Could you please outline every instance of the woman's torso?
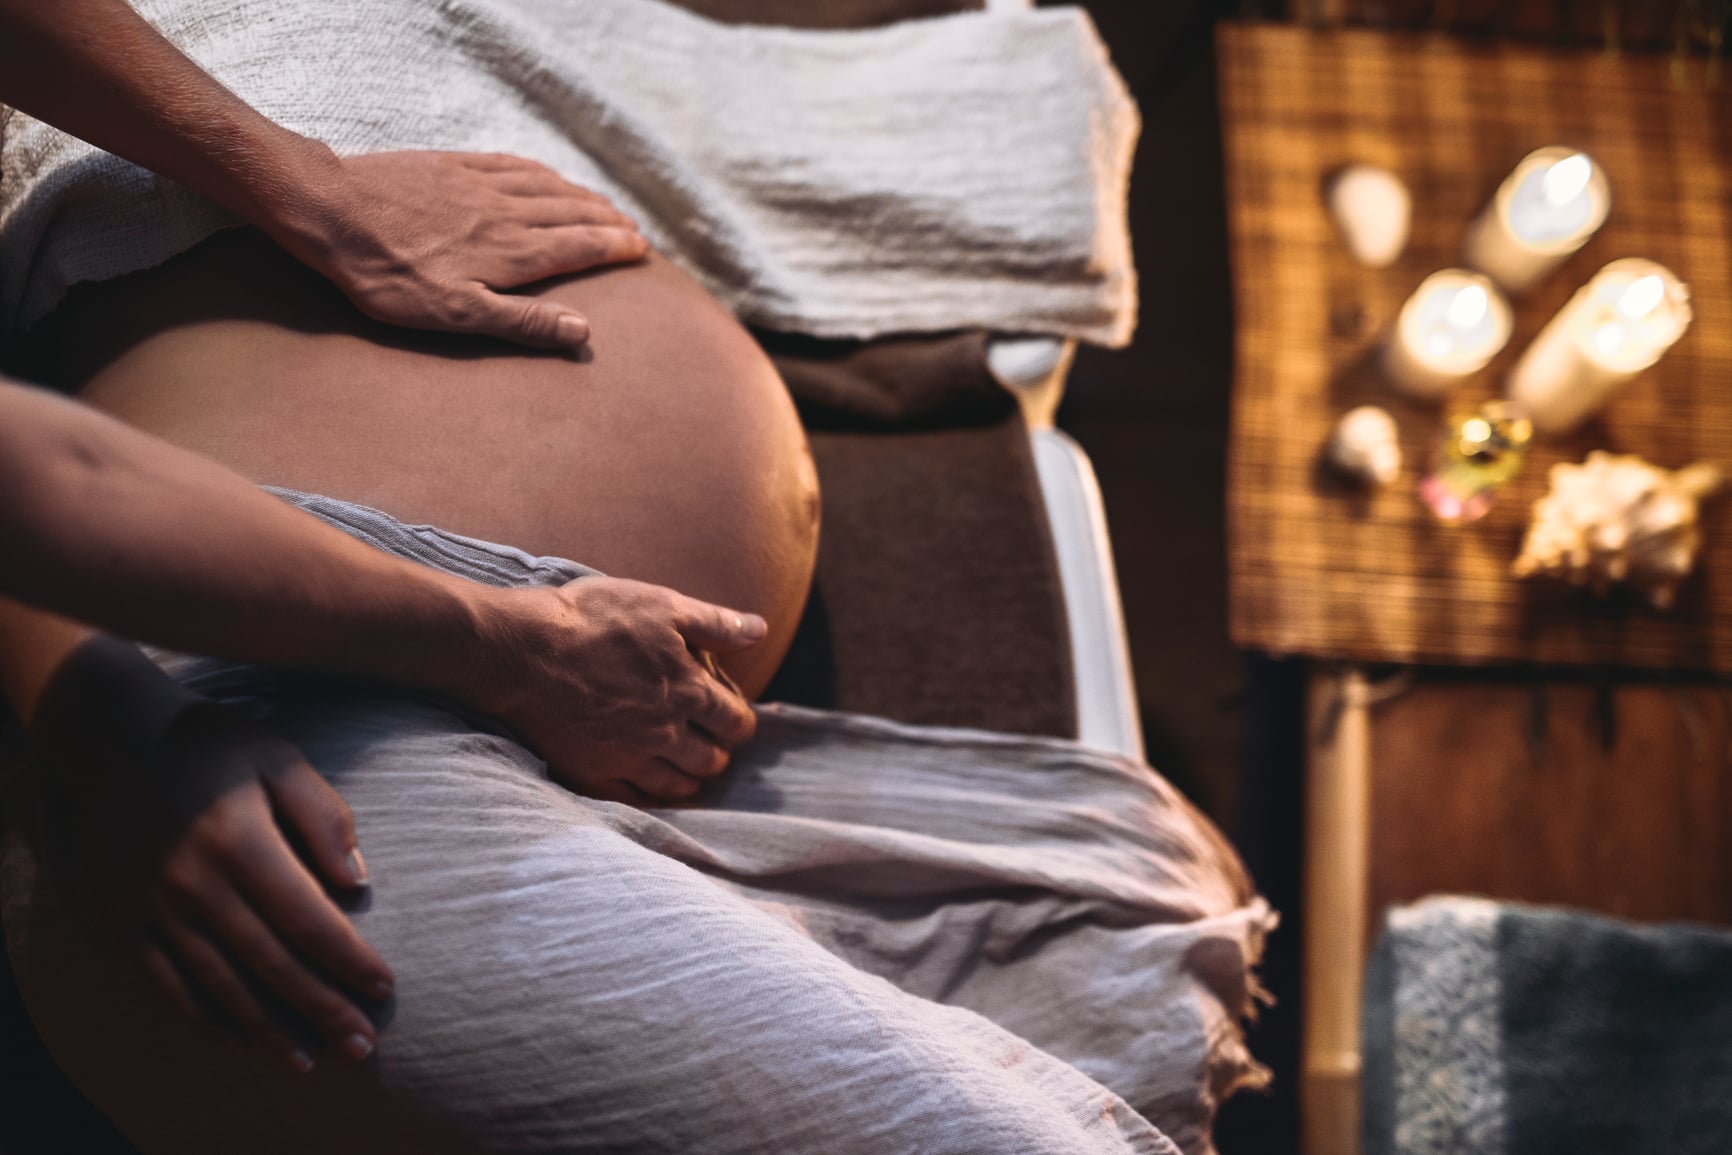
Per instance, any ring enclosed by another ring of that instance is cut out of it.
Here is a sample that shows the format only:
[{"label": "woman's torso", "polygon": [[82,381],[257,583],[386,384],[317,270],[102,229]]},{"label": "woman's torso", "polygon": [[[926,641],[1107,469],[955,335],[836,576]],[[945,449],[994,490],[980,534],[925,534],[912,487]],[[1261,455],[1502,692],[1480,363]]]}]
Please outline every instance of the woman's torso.
[{"label": "woman's torso", "polygon": [[81,288],[30,334],[16,369],[28,377],[77,392],[84,401],[259,481],[372,505],[401,518],[579,561],[611,574],[664,584],[701,598],[766,614],[773,635],[733,671],[749,690],[761,689],[790,640],[811,576],[817,535],[817,484],[798,419],[774,369],[743,328],[690,279],[662,259],[561,281],[539,291],[583,310],[594,333],[585,357],[521,350],[497,342],[391,329],[363,318],[336,290],[253,231],[222,233],[158,269]]}]

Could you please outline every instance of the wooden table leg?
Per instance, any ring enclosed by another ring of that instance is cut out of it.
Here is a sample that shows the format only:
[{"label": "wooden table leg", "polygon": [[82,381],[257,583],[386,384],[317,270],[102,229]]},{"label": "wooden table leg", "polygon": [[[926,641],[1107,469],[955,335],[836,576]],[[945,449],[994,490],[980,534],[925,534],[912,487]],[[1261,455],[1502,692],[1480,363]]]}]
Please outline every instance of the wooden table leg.
[{"label": "wooden table leg", "polygon": [[1350,666],[1336,672],[1314,672],[1308,687],[1307,784],[1304,932],[1303,1049],[1301,1079],[1302,1152],[1306,1155],[1356,1155],[1360,1150],[1361,998],[1366,945],[1369,830],[1369,687],[1362,668]]}]

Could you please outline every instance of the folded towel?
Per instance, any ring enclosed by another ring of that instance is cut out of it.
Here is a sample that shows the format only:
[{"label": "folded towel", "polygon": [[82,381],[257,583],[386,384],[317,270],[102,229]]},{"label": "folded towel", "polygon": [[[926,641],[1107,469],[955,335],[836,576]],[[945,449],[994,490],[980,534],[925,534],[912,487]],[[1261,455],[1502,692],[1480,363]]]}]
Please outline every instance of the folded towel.
[{"label": "folded towel", "polygon": [[1732,1150],[1732,932],[1678,924],[1644,926],[1572,911],[1445,897],[1392,912],[1368,973],[1365,1024],[1365,1150],[1368,1155],[1533,1155],[1545,1152],[1616,1152],[1622,1155],[1704,1155]]},{"label": "folded towel", "polygon": [[[1080,10],[999,8],[865,30],[825,31],[726,25],[653,0],[593,0],[555,5],[526,0],[138,0],[136,7],[182,49],[264,114],[345,154],[405,148],[511,152],[537,159],[616,200],[654,242],[746,321],[774,329],[848,338],[971,327],[1060,334],[1118,346],[1130,340],[1136,303],[1124,202],[1138,113],[1087,17]],[[49,312],[71,285],[155,266],[230,222],[206,200],[22,115],[12,116],[0,148],[0,340]]]}]

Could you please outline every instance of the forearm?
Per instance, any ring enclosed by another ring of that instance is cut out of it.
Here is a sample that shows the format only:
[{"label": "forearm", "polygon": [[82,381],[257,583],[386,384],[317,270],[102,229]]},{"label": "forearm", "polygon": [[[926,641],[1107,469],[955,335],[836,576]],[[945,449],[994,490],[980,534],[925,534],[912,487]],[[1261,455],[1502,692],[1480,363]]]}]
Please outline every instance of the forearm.
[{"label": "forearm", "polygon": [[235,96],[160,35],[121,0],[0,0],[0,103],[6,103],[108,151],[185,184],[252,223],[271,229],[326,179],[336,161],[328,148],[276,125]]},{"label": "forearm", "polygon": [[[38,390],[0,383],[0,540],[6,543],[0,570],[0,593],[130,638],[203,654],[373,676],[446,693],[485,708],[476,681],[510,651],[511,593],[490,589],[382,554],[275,499],[214,463],[150,437],[78,404]],[[44,675],[7,678],[12,701],[31,701]]]}]

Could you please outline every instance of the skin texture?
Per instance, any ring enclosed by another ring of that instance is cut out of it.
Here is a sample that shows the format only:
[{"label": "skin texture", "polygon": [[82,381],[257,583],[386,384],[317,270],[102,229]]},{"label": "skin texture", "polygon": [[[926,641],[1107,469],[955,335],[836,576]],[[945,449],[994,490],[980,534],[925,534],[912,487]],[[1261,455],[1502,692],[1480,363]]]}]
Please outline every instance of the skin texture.
[{"label": "skin texture", "polygon": [[571,304],[591,316],[596,331],[582,357],[518,350],[491,341],[407,333],[368,321],[331,286],[253,232],[223,233],[158,270],[78,290],[36,334],[29,353],[31,375],[158,437],[213,459],[250,480],[357,501],[404,519],[582,562],[608,574],[667,587],[706,602],[764,616],[770,627],[762,645],[726,658],[723,665],[748,697],[762,691],[791,641],[815,559],[818,511],[815,475],[796,413],[772,366],[750,336],[695,283],[661,258],[538,286],[533,294]]}]

